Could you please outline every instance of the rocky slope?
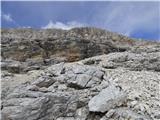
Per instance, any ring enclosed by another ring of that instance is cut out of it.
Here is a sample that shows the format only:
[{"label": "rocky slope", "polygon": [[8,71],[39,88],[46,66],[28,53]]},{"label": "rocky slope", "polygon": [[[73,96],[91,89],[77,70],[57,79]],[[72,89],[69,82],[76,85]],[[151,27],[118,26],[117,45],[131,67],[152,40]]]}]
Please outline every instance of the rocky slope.
[{"label": "rocky slope", "polygon": [[1,36],[2,42],[2,69],[7,69],[12,72],[18,73],[19,72],[25,72],[30,70],[39,69],[43,69],[43,67],[49,65],[58,63],[63,61],[70,62],[71,62],[91,57],[97,55],[107,54],[113,52],[122,52],[128,50],[132,46],[136,44],[136,41],[130,39],[130,38],[110,32],[103,30],[95,28],[75,28],[68,31],[56,29],[41,30],[23,29],[16,29],[2,30],[2,38]]},{"label": "rocky slope", "polygon": [[2,30],[2,79],[2,104],[1,108],[2,112],[2,120],[159,120],[160,118],[160,71],[160,43],[134,40],[130,38],[107,31],[94,28],[75,28],[68,31],[54,29],[46,30],[18,29]]}]

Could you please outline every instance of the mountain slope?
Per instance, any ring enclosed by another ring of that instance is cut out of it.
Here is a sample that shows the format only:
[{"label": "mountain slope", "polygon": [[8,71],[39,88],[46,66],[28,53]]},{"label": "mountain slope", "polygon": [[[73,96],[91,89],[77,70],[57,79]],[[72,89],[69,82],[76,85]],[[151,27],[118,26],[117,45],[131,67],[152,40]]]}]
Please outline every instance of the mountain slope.
[{"label": "mountain slope", "polygon": [[133,39],[107,31],[95,28],[75,28],[68,31],[55,29],[43,30],[21,29],[16,29],[2,30],[2,73],[1,77],[2,89],[2,104],[1,108],[2,114],[2,120],[160,120],[160,96],[159,92],[160,78],[160,43]]},{"label": "mountain slope", "polygon": [[[140,41],[134,40],[125,36],[114,33],[108,31],[95,28],[90,28],[86,27],[84,28],[74,28],[70,30],[66,31],[67,30],[53,29],[42,30],[26,29],[10,29],[2,30],[1,42],[2,44],[2,61],[4,61],[4,64],[2,64],[2,69],[11,69],[5,63],[15,64],[17,64],[17,66],[21,66],[20,70],[14,70],[12,71],[19,72],[19,71],[23,72],[35,69],[40,69],[47,65],[58,63],[63,61],[68,62],[72,62],[98,55],[107,54],[113,52],[122,52],[130,50],[134,47],[137,46],[151,44],[157,44],[153,42]],[[28,67],[31,66],[33,67]]]}]

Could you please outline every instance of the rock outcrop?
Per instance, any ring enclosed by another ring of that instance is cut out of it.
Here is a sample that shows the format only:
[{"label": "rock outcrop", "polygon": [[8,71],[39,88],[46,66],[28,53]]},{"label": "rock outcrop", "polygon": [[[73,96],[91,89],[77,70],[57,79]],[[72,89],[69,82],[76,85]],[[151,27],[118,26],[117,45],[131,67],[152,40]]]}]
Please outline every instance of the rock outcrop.
[{"label": "rock outcrop", "polygon": [[[135,41],[128,38],[127,37],[110,32],[103,30],[102,30],[95,28],[75,28],[68,31],[55,29],[42,30],[22,29],[16,29],[2,30],[2,34],[1,38],[2,42],[2,61],[7,62],[7,61],[11,62],[10,64],[15,61],[21,62],[21,68],[15,68],[17,69],[21,69],[20,71],[18,70],[13,70],[13,72],[17,73],[21,72],[22,73],[31,70],[36,69],[40,69],[48,65],[55,64],[66,61],[71,62],[76,61],[98,55],[107,54],[113,52],[122,52],[127,50],[131,46],[135,44]],[[7,66],[1,67],[4,68],[10,69],[10,66],[5,65]]]},{"label": "rock outcrop", "polygon": [[95,96],[90,100],[88,106],[89,104],[89,110],[95,112],[101,112],[103,113],[117,106],[119,106],[124,103],[125,103],[125,102],[127,95],[126,95],[114,86],[110,85],[110,86],[102,90],[99,94]]},{"label": "rock outcrop", "polygon": [[130,50],[129,52],[125,52],[119,53],[120,52],[111,53],[107,55],[98,56],[96,57],[90,58],[83,60],[83,63],[87,65],[98,65],[104,68],[109,69],[123,68],[128,69],[134,71],[140,71],[144,70],[151,71],[155,71],[160,72],[160,52],[156,52],[148,53],[144,52],[140,53],[132,53]]},{"label": "rock outcrop", "polygon": [[[61,63],[54,66],[52,66],[47,69],[37,78],[33,82],[29,83],[28,82],[19,86],[19,87],[15,88],[13,92],[5,97],[5,101],[3,103],[2,115],[2,119],[8,119],[19,120],[23,119],[30,120],[37,119],[44,120],[48,119],[49,120],[58,119],[61,117],[78,117],[76,118],[80,120],[82,116],[75,115],[78,109],[82,110],[85,109],[89,112],[86,108],[89,100],[92,96],[96,94],[102,89],[99,84],[105,80],[103,79],[104,73],[103,71],[95,67],[81,65],[75,64],[65,64]],[[95,89],[99,86],[99,90]],[[108,83],[107,85],[103,87],[107,87]],[[86,119],[87,118],[83,118],[81,119]]]},{"label": "rock outcrop", "polygon": [[134,40],[127,37],[106,31],[93,28],[75,28],[68,31],[52,29],[50,30],[34,30],[30,29],[6,30],[2,30],[2,59],[1,64],[2,72],[1,76],[2,90],[2,98],[1,114],[2,120],[160,120],[160,96],[159,92],[160,78],[160,43]]}]

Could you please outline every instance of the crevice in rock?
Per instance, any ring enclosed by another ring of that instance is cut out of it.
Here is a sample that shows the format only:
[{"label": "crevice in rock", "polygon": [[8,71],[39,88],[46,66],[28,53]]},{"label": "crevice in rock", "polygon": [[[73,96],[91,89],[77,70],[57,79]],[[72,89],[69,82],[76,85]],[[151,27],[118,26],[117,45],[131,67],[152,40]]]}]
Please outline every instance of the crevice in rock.
[{"label": "crevice in rock", "polygon": [[97,60],[92,59],[94,60],[88,60],[83,62],[84,65],[95,65],[93,64],[97,65],[101,62],[99,61],[103,61],[101,59]]},{"label": "crevice in rock", "polygon": [[84,87],[85,88],[90,88],[86,86],[89,84],[88,83],[92,80],[93,76],[87,81],[87,82]]},{"label": "crevice in rock", "polygon": [[65,72],[65,68],[63,68],[60,73],[61,74],[65,74],[66,70]]},{"label": "crevice in rock", "polygon": [[[103,117],[106,113],[101,113],[101,112],[89,112],[88,116],[88,115],[86,120],[96,120],[97,119],[98,120]],[[98,118],[97,118],[98,117]],[[95,119],[96,118],[96,119]]]},{"label": "crevice in rock", "polygon": [[116,69],[118,67],[114,66],[103,66],[103,68],[108,69]]},{"label": "crevice in rock", "polygon": [[81,86],[76,83],[68,83],[67,87],[73,88],[77,90],[80,90],[85,88]]}]

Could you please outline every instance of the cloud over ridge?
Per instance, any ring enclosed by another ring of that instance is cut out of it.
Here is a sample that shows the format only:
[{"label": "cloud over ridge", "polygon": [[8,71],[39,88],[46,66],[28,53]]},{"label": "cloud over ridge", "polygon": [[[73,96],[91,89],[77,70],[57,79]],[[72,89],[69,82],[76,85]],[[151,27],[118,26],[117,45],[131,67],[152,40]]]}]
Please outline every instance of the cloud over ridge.
[{"label": "cloud over ridge", "polygon": [[51,19],[48,24],[42,27],[42,29],[47,29],[54,28],[67,30],[71,29],[75,27],[83,27],[86,25],[75,21],[71,21],[66,23],[60,22],[58,21],[54,23],[54,21],[53,23]]}]

